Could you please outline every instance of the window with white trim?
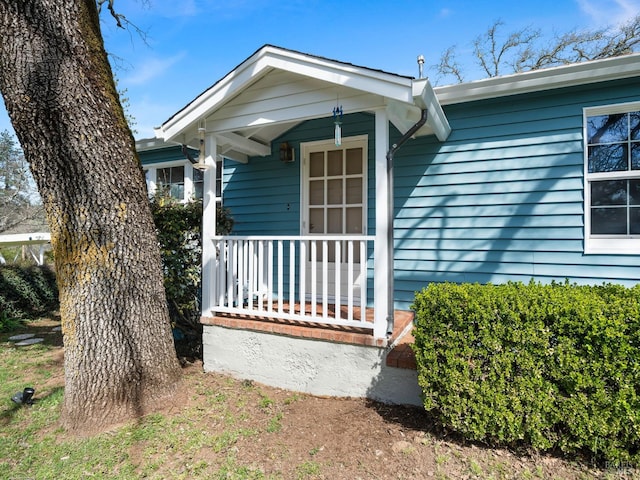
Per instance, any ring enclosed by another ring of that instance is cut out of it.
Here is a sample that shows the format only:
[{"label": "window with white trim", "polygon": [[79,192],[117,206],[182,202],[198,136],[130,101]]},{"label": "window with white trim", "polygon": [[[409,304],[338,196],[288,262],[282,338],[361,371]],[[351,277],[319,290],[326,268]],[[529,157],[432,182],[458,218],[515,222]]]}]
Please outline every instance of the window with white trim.
[{"label": "window with white trim", "polygon": [[[144,166],[144,169],[149,195],[154,195],[161,191],[165,191],[171,197],[181,201],[187,201],[194,198],[199,199],[203,198],[203,191],[204,177],[203,172],[192,167],[189,162],[166,162],[157,164],[148,164]],[[216,180],[215,184],[216,200],[218,203],[222,203],[222,161],[216,162]]]},{"label": "window with white trim", "polygon": [[640,102],[628,104],[604,107],[585,108],[584,112],[585,130],[585,253],[640,253]]}]

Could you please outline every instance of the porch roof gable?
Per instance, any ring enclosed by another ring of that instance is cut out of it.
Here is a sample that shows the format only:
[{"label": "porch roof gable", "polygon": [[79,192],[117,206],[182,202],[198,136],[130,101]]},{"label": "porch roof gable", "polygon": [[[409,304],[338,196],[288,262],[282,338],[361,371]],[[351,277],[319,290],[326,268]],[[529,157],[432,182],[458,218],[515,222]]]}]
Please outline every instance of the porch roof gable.
[{"label": "porch roof gable", "polygon": [[216,135],[219,154],[232,157],[265,156],[271,153],[270,142],[297,124],[305,120],[330,116],[335,105],[341,105],[345,114],[363,111],[387,110],[391,122],[404,134],[419,118],[421,109],[428,108],[430,116],[427,123],[415,136],[435,134],[443,141],[449,135],[450,126],[427,78],[416,81],[412,78],[268,45],[265,45],[220,80],[197,97],[156,129],[156,136],[170,142],[196,145],[198,126],[205,126],[207,134]]}]

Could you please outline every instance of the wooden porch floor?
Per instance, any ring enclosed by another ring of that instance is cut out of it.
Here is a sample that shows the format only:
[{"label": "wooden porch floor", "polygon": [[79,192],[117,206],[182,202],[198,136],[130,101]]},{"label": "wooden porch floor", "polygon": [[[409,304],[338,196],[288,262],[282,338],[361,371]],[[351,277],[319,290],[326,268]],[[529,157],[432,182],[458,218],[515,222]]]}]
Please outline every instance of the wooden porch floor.
[{"label": "wooden porch floor", "polygon": [[[228,328],[241,329],[278,334],[301,338],[306,338],[341,343],[370,346],[393,348],[408,341],[412,341],[411,331],[414,314],[410,311],[399,311],[394,311],[394,330],[390,337],[382,339],[375,339],[370,329],[364,328],[340,326],[308,321],[302,321],[265,317],[257,315],[247,316],[232,314],[220,313],[212,317],[202,317],[200,322],[204,325],[214,325]],[[363,310],[358,307],[354,307],[353,315],[355,319],[361,319],[363,314],[366,322],[373,323],[374,309],[368,308]],[[335,305],[328,305],[327,311],[329,316],[335,318]],[[347,318],[347,307],[342,305],[340,314],[341,318]],[[317,305],[318,316],[322,314],[322,305]],[[306,303],[305,310],[310,314],[311,306]],[[300,312],[300,304],[294,305],[296,312]],[[285,310],[290,311],[287,303]],[[278,308],[275,304],[274,310]]]}]

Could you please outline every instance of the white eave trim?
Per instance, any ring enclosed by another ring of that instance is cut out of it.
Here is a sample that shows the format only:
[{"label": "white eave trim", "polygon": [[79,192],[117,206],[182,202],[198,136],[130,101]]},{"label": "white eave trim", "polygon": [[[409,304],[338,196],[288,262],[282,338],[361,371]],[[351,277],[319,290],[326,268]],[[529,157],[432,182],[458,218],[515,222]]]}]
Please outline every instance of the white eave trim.
[{"label": "white eave trim", "polygon": [[274,68],[313,78],[337,85],[367,92],[407,103],[412,103],[411,92],[412,78],[405,77],[327,59],[307,55],[271,46],[265,46],[195,99],[156,130],[156,135],[166,141],[174,139],[243,90]]},{"label": "white eave trim", "polygon": [[437,87],[434,90],[441,105],[447,105],[533,92],[587,84],[640,76],[640,54],[631,54],[618,57],[544,69],[447,86]]}]

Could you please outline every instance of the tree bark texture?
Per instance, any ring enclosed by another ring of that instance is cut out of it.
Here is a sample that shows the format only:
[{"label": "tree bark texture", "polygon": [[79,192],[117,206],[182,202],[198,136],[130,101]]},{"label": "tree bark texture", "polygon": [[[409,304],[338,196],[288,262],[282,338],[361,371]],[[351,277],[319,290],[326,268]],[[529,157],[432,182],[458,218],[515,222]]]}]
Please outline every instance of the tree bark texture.
[{"label": "tree bark texture", "polygon": [[165,298],[159,251],[142,171],[131,132],[125,120],[104,48],[95,0],[0,0],[0,88],[12,122],[41,193],[51,232],[60,297],[65,356],[65,390],[63,424],[71,430],[82,432],[100,429],[142,414],[157,402],[171,394],[180,378],[180,369],[173,344]]}]

